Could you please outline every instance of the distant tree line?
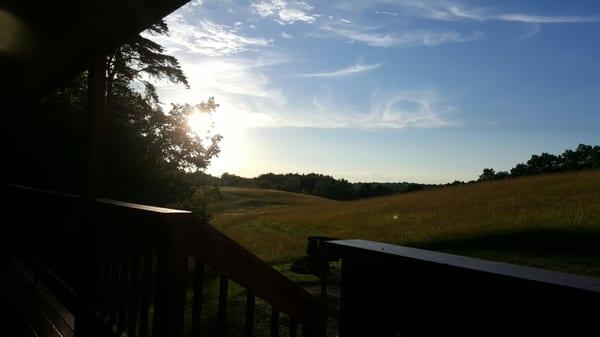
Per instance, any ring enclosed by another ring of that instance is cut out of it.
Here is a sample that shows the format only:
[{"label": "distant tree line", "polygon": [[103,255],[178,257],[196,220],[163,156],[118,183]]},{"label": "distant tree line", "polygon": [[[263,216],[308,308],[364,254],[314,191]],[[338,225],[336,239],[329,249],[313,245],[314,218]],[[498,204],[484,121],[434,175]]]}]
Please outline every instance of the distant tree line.
[{"label": "distant tree line", "polygon": [[[221,177],[215,177],[198,171],[194,176],[194,183],[202,185],[263,188],[313,195],[338,200],[350,200],[416,191],[425,189],[472,183],[476,181],[465,182],[456,180],[452,183],[442,184],[424,184],[404,182],[385,183],[373,182],[364,182],[352,183],[344,179],[336,179],[331,176],[316,173],[304,174],[290,173],[284,174],[266,173],[253,178],[247,178],[227,173],[222,174]],[[519,163],[509,171],[496,171],[491,168],[485,168],[477,181],[485,181],[501,180],[506,178],[585,169],[600,168],[600,146],[595,146],[580,144],[575,150],[566,150],[562,155],[554,155],[547,153],[532,156],[526,163]]]},{"label": "distant tree line", "polygon": [[267,173],[254,178],[245,178],[233,174],[223,173],[220,178],[206,175],[202,178],[198,177],[199,181],[213,185],[222,186],[252,187],[257,188],[271,189],[313,195],[338,200],[349,200],[372,197],[389,195],[394,193],[398,193],[414,191],[436,186],[435,185],[401,182],[389,183],[367,182],[352,183],[344,179],[336,179],[331,176],[316,173],[304,174],[291,173],[283,174]]},{"label": "distant tree line", "polygon": [[525,163],[520,163],[508,171],[496,171],[491,168],[485,168],[479,177],[478,181],[488,181],[499,180],[511,177],[516,177],[578,170],[600,168],[600,146],[595,146],[580,144],[575,150],[567,150],[559,155],[555,155],[547,153],[542,153],[539,155],[532,155],[530,159]]}]

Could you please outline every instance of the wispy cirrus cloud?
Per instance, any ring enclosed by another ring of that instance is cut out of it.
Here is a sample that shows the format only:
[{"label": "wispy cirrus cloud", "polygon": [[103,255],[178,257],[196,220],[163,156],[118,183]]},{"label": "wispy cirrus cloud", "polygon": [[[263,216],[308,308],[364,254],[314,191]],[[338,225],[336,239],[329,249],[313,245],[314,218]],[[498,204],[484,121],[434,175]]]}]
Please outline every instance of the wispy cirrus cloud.
[{"label": "wispy cirrus cloud", "polygon": [[569,16],[553,16],[518,13],[499,13],[488,8],[466,6],[466,5],[450,1],[430,1],[402,0],[396,3],[402,7],[411,14],[430,19],[449,21],[463,21],[467,20],[486,21],[491,20],[512,22],[533,23],[577,23],[600,22],[600,15],[584,16],[577,15]]},{"label": "wispy cirrus cloud", "polygon": [[526,33],[521,36],[520,39],[528,39],[532,38],[541,32],[541,25],[539,24],[533,24],[530,30]]},{"label": "wispy cirrus cloud", "polygon": [[357,63],[357,64],[344,68],[329,72],[325,72],[304,74],[298,75],[301,77],[306,77],[311,78],[309,77],[320,78],[334,78],[345,77],[355,75],[372,70],[376,69],[382,66],[382,64],[363,64]]},{"label": "wispy cirrus cloud", "polygon": [[546,23],[579,23],[600,22],[600,16],[548,16],[534,15],[520,14],[516,13],[514,14],[502,14],[490,17],[492,19],[506,21],[529,23],[535,23],[539,24]]},{"label": "wispy cirrus cloud", "polygon": [[251,9],[262,18],[271,17],[277,22],[282,25],[291,24],[298,22],[309,23],[314,23],[319,15],[311,13],[314,7],[311,6],[305,2],[301,1],[294,1],[288,2],[284,0],[272,0],[270,1],[262,1],[251,4]]},{"label": "wispy cirrus cloud", "polygon": [[323,128],[385,129],[424,128],[455,127],[462,126],[460,122],[450,119],[449,115],[456,109],[448,104],[436,91],[431,90],[415,91],[407,90],[405,91],[375,92],[371,94],[369,108],[363,111],[339,105],[334,102],[329,102],[325,99],[314,97],[310,100],[313,109],[300,120],[296,121],[292,120],[287,121],[291,126]]},{"label": "wispy cirrus cloud", "polygon": [[452,127],[461,126],[461,122],[450,120],[449,114],[455,111],[455,107],[449,105],[439,93],[433,90],[407,91],[395,91],[373,94],[371,111],[361,123],[370,127],[389,128],[403,128],[414,127],[421,128]]},{"label": "wispy cirrus cloud", "polygon": [[171,52],[179,52],[191,54],[197,54],[214,57],[235,54],[248,50],[252,48],[269,46],[274,40],[257,37],[250,37],[239,34],[239,25],[230,26],[222,25],[213,22],[206,19],[201,19],[198,23],[194,24],[187,21],[182,15],[173,14],[166,18],[169,28],[169,36],[164,35],[150,36],[150,38],[158,42]]},{"label": "wispy cirrus cloud", "polygon": [[389,47],[416,46],[420,45],[425,46],[435,46],[443,44],[472,41],[480,38],[483,34],[480,32],[465,34],[452,31],[426,31],[422,30],[408,31],[401,31],[385,33],[380,33],[372,30],[359,27],[349,28],[342,28],[338,27],[324,26],[322,29],[353,41],[363,43],[375,47]]},{"label": "wispy cirrus cloud", "polygon": [[386,15],[396,17],[398,16],[398,13],[396,12],[388,11],[384,11],[378,10],[373,13],[380,15]]}]

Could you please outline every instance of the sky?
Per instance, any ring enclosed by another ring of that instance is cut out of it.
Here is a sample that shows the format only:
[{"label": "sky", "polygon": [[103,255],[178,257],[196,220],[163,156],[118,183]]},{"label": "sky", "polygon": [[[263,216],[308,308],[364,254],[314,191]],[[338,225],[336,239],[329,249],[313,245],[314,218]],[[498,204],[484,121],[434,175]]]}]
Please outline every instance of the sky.
[{"label": "sky", "polygon": [[191,126],[199,130],[210,123],[223,137],[219,156],[206,171],[217,176],[225,172],[250,177],[269,172],[321,173],[354,181],[402,181],[437,183],[475,179],[485,167],[507,170],[538,152],[560,153],[581,143],[600,145],[600,1],[507,0],[503,1],[401,0],[364,1],[290,1],[286,0],[230,1],[194,0],[165,18],[171,32],[166,36],[150,36],[179,60],[190,82],[190,88],[164,83],[158,83],[158,95],[166,108],[172,103],[198,104],[213,95],[220,106],[212,116],[192,119]]}]

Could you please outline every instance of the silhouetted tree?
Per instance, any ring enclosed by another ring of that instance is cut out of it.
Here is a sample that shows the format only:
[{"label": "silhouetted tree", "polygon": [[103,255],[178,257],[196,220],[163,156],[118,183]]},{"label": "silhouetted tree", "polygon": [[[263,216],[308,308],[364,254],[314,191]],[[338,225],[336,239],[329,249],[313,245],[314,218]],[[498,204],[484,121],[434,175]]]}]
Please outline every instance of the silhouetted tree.
[{"label": "silhouetted tree", "polygon": [[506,179],[506,178],[510,177],[510,173],[506,171],[500,171],[495,173],[494,179],[497,180]]},{"label": "silhouetted tree", "polygon": [[514,177],[523,176],[528,174],[528,168],[526,164],[520,163],[521,164],[517,164],[514,168],[513,167],[510,171],[511,176]]},{"label": "silhouetted tree", "polygon": [[600,168],[600,146],[593,146],[583,144],[579,144],[579,146],[574,150],[566,150],[562,155],[563,168],[566,170],[575,170],[585,168]]},{"label": "silhouetted tree", "polygon": [[484,168],[482,173],[479,177],[479,181],[491,181],[495,179],[495,170],[491,168]]},{"label": "silhouetted tree", "polygon": [[[188,86],[187,80],[176,59],[165,53],[162,47],[144,36],[136,36],[107,57],[106,88],[107,112],[105,152],[103,158],[103,195],[123,200],[169,205],[193,196],[200,176],[193,173],[203,170],[218,153],[221,136],[217,135],[201,138],[192,132],[187,123],[187,117],[193,113],[214,113],[218,106],[212,97],[197,105],[173,105],[167,113],[158,104],[158,98],[151,80],[163,80]],[[34,105],[32,114],[19,116],[21,125],[29,129],[22,132],[27,136],[27,141],[21,143],[18,153],[23,153],[22,169],[36,168],[44,174],[23,174],[24,182],[53,189],[80,192],[80,185],[83,180],[83,164],[85,160],[85,118],[87,111],[87,74],[83,73],[77,78],[64,85]],[[147,34],[167,34],[169,28],[161,21],[151,27]],[[31,177],[44,176],[39,182],[31,181]]]},{"label": "silhouetted tree", "polygon": [[559,170],[559,159],[557,156],[547,153],[543,153],[540,155],[533,155],[527,163],[529,174],[535,174],[555,172]]},{"label": "silhouetted tree", "polygon": [[[113,96],[117,90],[128,92],[129,86],[134,80],[144,85],[145,97],[155,103],[159,102],[155,87],[150,80],[168,80],[169,82],[182,84],[189,88],[189,84],[185,75],[181,69],[178,61],[175,57],[165,54],[162,46],[155,42],[141,35],[137,35],[128,42],[116,49],[115,52],[107,57],[106,90],[107,102],[110,104],[113,100]],[[168,35],[168,27],[163,19],[145,31],[146,34],[153,35]]]},{"label": "silhouetted tree", "polygon": [[[579,144],[577,148],[573,150],[568,149],[560,155],[555,155],[547,153],[542,153],[539,155],[532,155],[526,163],[519,163],[508,172],[499,172],[494,175],[494,179],[502,179],[508,176],[515,177],[548,173],[570,171],[574,170],[600,168],[600,146],[595,146]],[[490,169],[485,169],[484,173],[487,178],[491,177]]]}]

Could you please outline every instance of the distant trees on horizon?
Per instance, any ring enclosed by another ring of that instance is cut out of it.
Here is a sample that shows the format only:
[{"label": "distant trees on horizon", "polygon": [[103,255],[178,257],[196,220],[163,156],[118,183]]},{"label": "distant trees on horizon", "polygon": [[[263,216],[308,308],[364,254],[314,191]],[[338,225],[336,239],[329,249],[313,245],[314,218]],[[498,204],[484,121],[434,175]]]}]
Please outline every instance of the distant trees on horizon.
[{"label": "distant trees on horizon", "polygon": [[213,177],[213,183],[217,183],[220,186],[228,186],[251,187],[280,190],[290,192],[308,194],[338,200],[349,200],[386,195],[423,189],[434,185],[401,182],[393,183],[378,183],[374,182],[364,183],[352,183],[344,179],[336,179],[331,176],[313,173],[307,174],[288,173],[284,174],[266,173],[254,178],[245,178],[233,174],[225,173],[219,178]]},{"label": "distant trees on horizon", "polygon": [[426,184],[403,182],[380,183],[376,182],[364,182],[352,183],[344,179],[337,179],[332,176],[314,173],[304,174],[290,173],[284,174],[266,173],[253,178],[247,178],[228,173],[223,173],[220,178],[205,174],[201,179],[202,183],[216,186],[249,187],[279,190],[313,195],[338,200],[350,200],[388,195],[396,193],[402,193],[432,188],[478,182],[499,180],[514,177],[570,171],[584,169],[600,168],[600,146],[595,146],[580,144],[575,150],[567,150],[560,155],[555,155],[547,153],[532,156],[527,162],[518,164],[509,171],[496,171],[492,168],[485,168],[477,180],[466,182],[457,180],[446,184]]},{"label": "distant trees on horizon", "polygon": [[584,144],[580,144],[577,148],[573,150],[568,149],[559,155],[555,155],[545,152],[538,155],[532,155],[530,159],[525,163],[520,163],[508,171],[500,171],[496,172],[493,168],[485,168],[477,181],[488,181],[499,180],[511,177],[516,177],[578,170],[600,168],[600,146],[593,146]]}]

